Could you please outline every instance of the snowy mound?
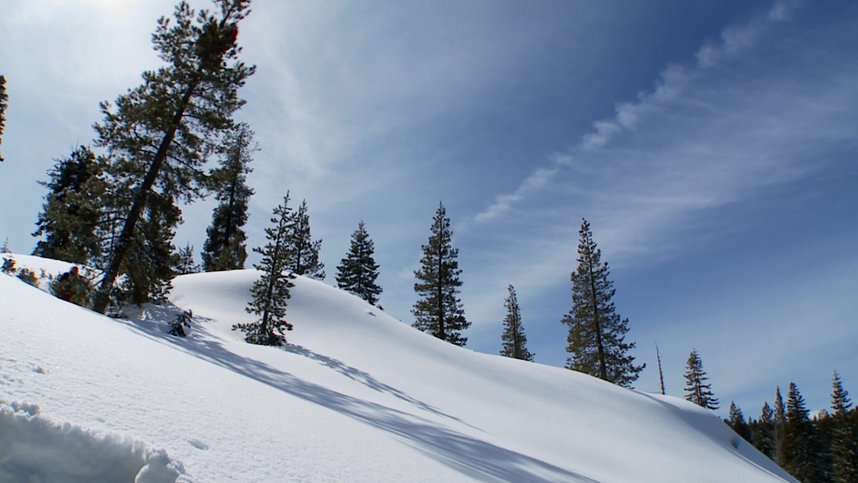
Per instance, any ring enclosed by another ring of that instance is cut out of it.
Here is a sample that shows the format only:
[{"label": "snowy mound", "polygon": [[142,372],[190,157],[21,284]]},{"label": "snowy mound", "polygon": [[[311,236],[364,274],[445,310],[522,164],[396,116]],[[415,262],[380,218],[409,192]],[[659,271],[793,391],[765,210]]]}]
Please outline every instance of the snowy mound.
[{"label": "snowy mound", "polygon": [[[148,453],[161,455],[185,481],[285,481],[290,480],[415,481],[505,480],[510,481],[778,481],[791,478],[728,429],[716,416],[682,400],[630,391],[572,371],[473,352],[447,344],[417,331],[354,297],[317,281],[298,277],[286,315],[296,328],[287,334],[289,346],[277,348],[248,345],[230,326],[253,318],[244,311],[255,270],[185,275],[174,280],[173,307],[147,307],[129,321],[112,320],[58,300],[11,277],[0,275],[0,400],[38,404],[41,417],[73,424],[87,432],[115,434],[163,452]],[[193,328],[187,338],[169,337],[166,327],[179,311],[193,310]],[[0,443],[0,470],[6,464]]]}]

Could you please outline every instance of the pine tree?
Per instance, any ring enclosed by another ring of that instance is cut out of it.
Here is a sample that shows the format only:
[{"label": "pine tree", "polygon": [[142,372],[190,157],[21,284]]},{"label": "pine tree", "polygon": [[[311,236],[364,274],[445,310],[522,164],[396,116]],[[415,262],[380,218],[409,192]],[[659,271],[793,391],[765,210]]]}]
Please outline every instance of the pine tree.
[{"label": "pine tree", "polygon": [[376,283],[379,267],[373,258],[374,252],[374,244],[366,230],[364,222],[360,221],[357,229],[351,236],[351,244],[348,252],[337,267],[337,273],[336,278],[338,287],[351,293],[374,305],[378,305],[378,297],[383,290]]},{"label": "pine tree", "polygon": [[115,190],[129,188],[130,203],[122,212],[121,229],[108,257],[109,261],[94,302],[94,310],[106,312],[112,287],[122,268],[134,263],[136,257],[129,257],[139,230],[139,223],[155,194],[173,208],[180,199],[189,202],[201,195],[202,166],[234,124],[232,116],[243,104],[236,91],[255,70],[237,60],[240,49],[237,44],[238,24],[248,13],[249,0],[215,0],[219,10],[217,16],[203,9],[198,15],[183,1],[176,8],[172,19],[162,17],[152,38],[155,49],[167,64],[155,71],[146,71],[140,86],[118,97],[114,105],[102,102],[103,121],[96,124],[97,144],[111,154],[110,171],[116,182]]},{"label": "pine tree", "polygon": [[[7,107],[8,95],[6,91],[6,79],[4,75],[0,75],[0,145],[2,145],[2,136],[4,132],[5,126],[5,111]],[[0,154],[0,162],[5,161],[1,152]]]},{"label": "pine tree", "polygon": [[502,335],[503,345],[500,355],[517,359],[529,361],[533,361],[533,355],[526,347],[527,339],[522,325],[520,309],[514,287],[510,284],[508,287],[508,295],[503,303],[508,312],[504,319],[504,330]]},{"label": "pine tree", "polygon": [[842,382],[838,373],[834,371],[832,386],[833,386],[831,407],[833,411],[832,417],[834,426],[831,445],[832,471],[832,481],[839,482],[858,482],[858,410],[852,408],[852,403],[847,392],[843,387]]},{"label": "pine tree", "polygon": [[766,401],[761,410],[761,415],[759,420],[751,424],[751,431],[754,446],[762,453],[774,461],[775,457],[775,446],[774,435],[775,427],[774,412]]},{"label": "pine tree", "polygon": [[588,221],[583,219],[579,232],[580,238],[578,248],[578,268],[571,273],[572,289],[572,308],[561,321],[569,326],[567,351],[573,355],[567,359],[566,368],[586,373],[628,388],[637,379],[645,364],[635,366],[633,356],[628,352],[636,346],[634,342],[626,343],[625,336],[628,331],[628,319],[620,317],[616,312],[612,299],[615,293],[607,262],[601,263],[601,251],[594,242]]},{"label": "pine tree", "polygon": [[702,360],[695,348],[690,354],[686,364],[686,372],[684,376],[686,380],[685,394],[685,399],[705,408],[713,410],[718,409],[719,403],[715,397],[711,390],[711,384],[705,382],[709,379],[704,370]]},{"label": "pine tree", "polygon": [[175,274],[174,268],[178,263],[178,255],[172,242],[176,228],[181,218],[179,209],[170,202],[157,194],[152,193],[145,212],[139,221],[132,244],[132,249],[135,256],[122,266],[123,279],[119,293],[120,300],[138,305],[148,302],[163,303],[172,287],[171,281]]},{"label": "pine tree", "polygon": [[287,243],[287,237],[293,221],[291,210],[288,206],[289,196],[288,191],[282,203],[274,209],[270,227],[265,230],[268,242],[261,248],[254,248],[254,252],[261,254],[263,259],[253,267],[261,272],[261,276],[251,287],[252,299],[246,308],[247,313],[259,316],[259,320],[249,323],[238,323],[233,326],[233,330],[243,330],[246,341],[254,344],[265,345],[282,345],[285,341],[284,330],[292,330],[293,325],[285,320],[287,301],[290,297],[290,290],[294,285],[291,280],[296,276],[287,269],[289,247]]},{"label": "pine tree", "polygon": [[325,277],[324,264],[320,261],[319,257],[322,240],[312,240],[307,203],[304,199],[296,212],[292,214],[291,228],[287,235],[288,257],[286,268],[290,270],[296,275],[302,275],[322,281]]},{"label": "pine tree", "polygon": [[732,400],[729,409],[727,424],[740,436],[748,442],[751,441],[750,427],[746,421],[740,407],[735,404]]},{"label": "pine tree", "polygon": [[237,125],[227,138],[222,155],[220,167],[211,173],[211,188],[216,192],[216,199],[220,202],[213,212],[211,224],[207,230],[207,238],[203,247],[202,258],[205,271],[217,271],[243,269],[247,255],[245,245],[246,235],[242,228],[248,220],[248,202],[254,191],[247,186],[247,175],[253,170],[249,167],[251,152],[255,150],[253,142],[253,133],[247,125],[242,123]]},{"label": "pine tree", "polygon": [[786,421],[784,447],[784,458],[785,462],[784,469],[801,481],[806,482],[824,481],[820,466],[820,449],[817,441],[813,424],[809,417],[809,413],[803,397],[795,384],[791,382],[789,388],[786,406]]},{"label": "pine tree", "polygon": [[462,303],[458,296],[462,283],[460,279],[461,270],[458,266],[458,249],[451,247],[452,230],[443,203],[440,203],[430,228],[431,232],[427,244],[422,246],[421,268],[413,273],[418,280],[414,285],[414,290],[421,297],[413,306],[412,313],[415,317],[414,327],[455,345],[464,346],[468,339],[461,336],[461,331],[471,326],[465,317]]},{"label": "pine tree", "polygon": [[32,236],[43,236],[33,251],[33,255],[87,265],[97,265],[96,261],[100,255],[102,246],[98,231],[103,215],[102,200],[108,184],[103,175],[104,163],[87,146],[80,146],[66,159],[58,160],[55,166],[48,172],[49,181],[40,183],[48,188],[45,203],[36,223],[38,229]]},{"label": "pine tree", "polygon": [[665,389],[663,373],[659,350],[659,349],[656,343],[657,361],[657,365],[658,369],[660,386],[661,394],[664,395],[666,394]]},{"label": "pine tree", "polygon": [[197,273],[200,269],[199,265],[195,262],[194,255],[194,248],[192,244],[187,244],[183,249],[179,249],[174,258],[176,259],[176,264],[174,267],[174,272],[178,274],[186,274]]},{"label": "pine tree", "polygon": [[785,456],[785,449],[784,451],[786,432],[786,412],[779,386],[777,385],[774,406],[775,448],[776,462],[780,467],[784,468],[786,463]]}]

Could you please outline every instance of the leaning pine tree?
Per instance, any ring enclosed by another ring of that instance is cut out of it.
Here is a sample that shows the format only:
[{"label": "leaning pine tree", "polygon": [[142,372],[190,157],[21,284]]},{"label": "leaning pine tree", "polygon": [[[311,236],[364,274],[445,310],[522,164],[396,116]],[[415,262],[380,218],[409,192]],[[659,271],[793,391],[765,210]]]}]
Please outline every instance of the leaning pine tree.
[{"label": "leaning pine tree", "polygon": [[252,298],[245,311],[260,317],[256,322],[235,324],[232,330],[243,330],[246,341],[254,344],[265,345],[280,345],[285,342],[284,330],[292,330],[293,325],[285,320],[287,301],[290,297],[290,288],[295,285],[291,282],[295,275],[286,268],[288,253],[287,236],[292,221],[291,210],[288,206],[289,196],[288,191],[282,204],[276,207],[271,220],[272,226],[265,230],[268,241],[264,247],[253,250],[263,256],[260,264],[253,264],[255,268],[263,273],[251,288]]},{"label": "leaning pine tree", "polygon": [[254,192],[247,184],[247,174],[251,172],[249,165],[251,159],[250,154],[255,148],[253,141],[253,133],[246,124],[241,123],[227,136],[220,167],[211,172],[211,185],[219,202],[213,213],[211,224],[207,230],[207,238],[204,244],[202,253],[203,267],[205,271],[242,270],[247,256],[245,244],[246,235],[242,228],[248,220],[247,212],[249,200]]},{"label": "leaning pine tree", "polygon": [[337,273],[336,278],[338,287],[351,293],[374,305],[378,305],[378,297],[383,290],[376,282],[379,267],[373,258],[374,252],[374,244],[366,230],[364,222],[360,221],[357,229],[351,236],[351,244],[348,252],[337,267]]},{"label": "leaning pine tree", "polygon": [[627,388],[637,379],[646,364],[634,365],[634,357],[628,352],[635,347],[635,342],[625,342],[625,336],[628,331],[628,319],[617,314],[612,299],[615,293],[612,282],[608,277],[610,273],[607,262],[601,262],[601,253],[593,239],[589,223],[584,219],[579,231],[580,238],[578,248],[578,268],[571,273],[572,289],[572,308],[561,321],[569,326],[567,351],[573,355],[567,359],[567,368],[592,375]]},{"label": "leaning pine tree", "polygon": [[714,395],[711,389],[711,383],[705,382],[709,379],[704,370],[702,361],[696,349],[692,349],[686,364],[686,370],[684,377],[686,381],[685,392],[685,399],[704,408],[713,410],[718,409],[719,405],[718,399]]},{"label": "leaning pine tree", "polygon": [[459,287],[463,284],[459,278],[461,271],[458,267],[458,249],[452,247],[451,240],[452,233],[443,203],[438,208],[431,227],[431,234],[426,245],[422,245],[421,268],[413,273],[418,280],[414,285],[414,289],[420,297],[412,309],[412,313],[415,317],[414,327],[455,345],[464,346],[467,341],[467,337],[462,337],[460,332],[471,325],[466,319],[461,301],[458,297]]},{"label": "leaning pine tree", "polygon": [[129,190],[127,203],[119,217],[121,228],[108,256],[109,261],[93,304],[96,311],[105,313],[113,285],[123,267],[127,267],[138,232],[141,219],[149,206],[152,194],[157,193],[163,201],[176,208],[179,200],[191,201],[201,195],[203,176],[201,168],[234,124],[231,116],[244,104],[236,92],[255,69],[237,60],[240,49],[236,42],[239,22],[248,14],[249,0],[215,0],[217,15],[204,10],[198,14],[183,1],[177,6],[172,19],[162,17],[152,38],[155,49],[166,65],[155,71],[146,71],[140,86],[118,97],[114,105],[105,102],[100,105],[105,119],[95,125],[98,146],[106,149],[112,160],[110,171],[116,183],[116,190]]},{"label": "leaning pine tree", "polygon": [[526,347],[527,339],[522,325],[520,309],[514,287],[510,284],[508,287],[508,295],[503,304],[507,310],[507,314],[504,319],[504,330],[502,334],[503,347],[500,352],[500,355],[517,359],[532,361],[534,356]]}]

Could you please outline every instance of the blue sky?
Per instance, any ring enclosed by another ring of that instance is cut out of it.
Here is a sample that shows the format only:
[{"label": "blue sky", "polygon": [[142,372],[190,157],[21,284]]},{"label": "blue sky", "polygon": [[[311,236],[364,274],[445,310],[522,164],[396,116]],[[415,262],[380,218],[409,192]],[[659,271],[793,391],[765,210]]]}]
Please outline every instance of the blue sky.
[{"label": "blue sky", "polygon": [[[615,282],[617,311],[629,320],[638,360],[648,364],[635,387],[657,392],[655,343],[660,347],[668,393],[682,395],[684,363],[692,347],[698,350],[724,409],[734,399],[748,416],[758,416],[761,404],[794,380],[814,410],[828,406],[832,370],[837,369],[852,392],[858,395],[858,215],[858,106],[857,5],[849,1],[675,2],[500,1],[434,2],[257,1],[239,31],[244,60],[259,67],[242,92],[248,103],[238,116],[254,128],[260,147],[249,182],[256,191],[247,228],[250,246],[261,244],[271,210],[287,190],[308,201],[314,235],[324,239],[322,253],[331,284],[352,232],[362,218],[375,242],[386,311],[410,324],[415,270],[438,202],[443,200],[454,226],[453,243],[459,250],[470,349],[498,352],[507,283],[516,286],[531,350],[540,363],[563,365],[566,329],[559,320],[571,307],[569,273],[574,268],[580,218],[587,217]],[[158,16],[172,12],[172,1],[12,0],[3,6],[0,72],[7,77],[10,97],[0,177],[0,238],[8,238],[13,251],[29,253],[36,242],[30,235],[45,191],[37,184],[56,159],[92,139],[99,104],[138,84],[141,72],[159,65],[148,41]],[[186,208],[177,243],[201,247],[213,204],[211,199]]]}]

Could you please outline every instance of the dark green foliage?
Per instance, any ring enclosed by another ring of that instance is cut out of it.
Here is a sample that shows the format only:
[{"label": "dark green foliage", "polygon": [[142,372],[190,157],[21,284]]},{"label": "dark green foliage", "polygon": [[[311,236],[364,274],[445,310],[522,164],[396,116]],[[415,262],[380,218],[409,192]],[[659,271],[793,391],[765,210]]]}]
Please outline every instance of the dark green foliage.
[{"label": "dark green foliage", "polygon": [[740,436],[748,442],[751,442],[751,433],[750,428],[740,408],[732,401],[729,408],[728,418],[726,421],[729,426]]},{"label": "dark green foliage", "polygon": [[833,426],[831,433],[831,476],[833,482],[858,482],[858,410],[854,409],[847,392],[843,387],[839,375],[835,370],[832,384],[833,388],[831,408],[833,413],[830,419]]},{"label": "dark green foliage", "polygon": [[561,321],[569,326],[567,351],[573,355],[567,359],[566,368],[586,373],[625,387],[630,387],[646,364],[634,365],[634,357],[628,352],[635,347],[635,342],[625,342],[625,336],[628,331],[628,318],[623,319],[615,311],[615,306],[612,300],[615,293],[607,263],[601,263],[601,253],[593,239],[589,223],[583,218],[579,232],[580,238],[578,248],[578,268],[571,273],[572,289],[572,308]]},{"label": "dark green foliage", "polygon": [[[179,213],[178,201],[190,202],[202,194],[205,177],[201,168],[212,153],[217,152],[225,136],[235,126],[231,115],[244,104],[236,92],[255,70],[237,60],[240,49],[236,42],[238,31],[237,23],[248,14],[249,0],[216,0],[219,12],[212,14],[205,10],[196,14],[184,1],[177,6],[172,19],[162,17],[152,38],[155,49],[166,65],[154,71],[144,72],[142,85],[117,98],[114,104],[102,103],[103,120],[95,125],[98,146],[104,148],[110,155],[109,173],[113,176],[118,234],[110,245],[109,262],[94,301],[94,310],[104,313],[107,308],[109,294],[118,275],[124,270],[134,271],[140,257],[135,255],[140,246],[141,220],[147,212],[152,213],[153,198],[157,198],[156,216],[150,216],[151,220],[165,221]],[[172,225],[157,232],[160,236],[169,234]],[[170,243],[171,238],[152,242],[160,249],[162,242]],[[163,283],[157,278],[148,278],[152,283]],[[158,290],[150,288],[144,291],[151,293]]]},{"label": "dark green foliage", "polygon": [[784,469],[799,480],[803,482],[821,482],[826,480],[822,466],[821,456],[822,450],[818,441],[814,424],[810,419],[808,410],[803,397],[795,384],[791,382],[789,388],[786,406],[786,418],[784,446]]},{"label": "dark green foliage", "polygon": [[40,184],[48,188],[46,200],[36,223],[38,230],[32,235],[45,237],[38,242],[33,255],[79,264],[95,264],[102,251],[102,242],[99,237],[99,226],[102,221],[104,209],[103,205],[107,184],[104,174],[105,164],[104,159],[98,159],[88,146],[80,146],[66,159],[58,160],[55,166],[48,172],[49,180]]},{"label": "dark green foliage", "polygon": [[504,302],[507,313],[504,319],[504,330],[502,334],[503,346],[499,354],[504,356],[529,361],[533,361],[533,355],[526,347],[527,339],[522,325],[520,309],[514,287],[510,284],[508,287],[508,295]]},{"label": "dark green foliage", "polygon": [[452,247],[451,238],[450,220],[442,203],[440,203],[430,228],[431,233],[427,244],[422,246],[421,268],[413,273],[418,280],[414,285],[414,290],[421,297],[413,306],[412,313],[415,317],[414,327],[455,345],[464,346],[468,340],[461,335],[461,331],[466,329],[471,325],[465,318],[463,306],[458,296],[462,283],[459,277],[461,273],[457,262],[458,249]]},{"label": "dark green foliage", "polygon": [[303,200],[297,211],[293,213],[286,242],[288,247],[286,267],[296,275],[302,275],[319,280],[325,279],[324,264],[320,261],[319,256],[322,240],[313,241],[311,234],[308,209],[306,200]]},{"label": "dark green foliage", "polygon": [[751,421],[749,425],[754,446],[762,453],[774,461],[775,457],[775,441],[774,412],[766,401],[762,407],[760,419],[756,421]]},{"label": "dark green foliage", "polygon": [[373,258],[374,252],[374,244],[366,230],[364,222],[360,221],[357,229],[351,236],[351,244],[348,252],[337,267],[337,273],[336,278],[338,287],[351,293],[374,305],[378,305],[378,297],[383,290],[376,283],[379,267]]},{"label": "dark green foliage", "polygon": [[88,272],[81,274],[78,267],[74,266],[67,272],[60,275],[50,283],[50,290],[60,299],[85,307],[91,303],[91,298],[93,287],[91,280],[94,277]]},{"label": "dark green foliage", "polygon": [[210,187],[215,191],[217,200],[220,202],[213,212],[211,224],[207,230],[207,238],[203,247],[202,258],[205,271],[217,271],[243,269],[247,255],[245,245],[246,235],[242,228],[248,220],[248,202],[253,193],[252,189],[247,186],[247,175],[252,171],[248,164],[252,161],[251,154],[256,148],[253,142],[253,133],[246,124],[238,124],[234,130],[229,133],[221,157],[221,164],[219,168],[212,171],[210,178]]},{"label": "dark green foliage", "polygon": [[187,244],[184,249],[179,249],[177,253],[173,256],[177,264],[172,268],[176,274],[185,274],[196,273],[200,271],[199,265],[195,262],[194,255],[194,249],[193,245]]},{"label": "dark green foliage", "polygon": [[711,384],[705,382],[709,379],[703,368],[702,360],[697,352],[694,348],[690,354],[686,364],[686,370],[684,377],[686,381],[685,392],[685,399],[707,409],[718,409],[719,403],[715,397],[711,390]]},{"label": "dark green foliage", "polygon": [[174,268],[178,262],[175,246],[171,243],[180,219],[180,210],[162,197],[153,194],[150,198],[150,203],[144,215],[139,221],[132,247],[135,256],[128,259],[123,270],[125,277],[121,285],[120,300],[138,305],[148,302],[162,303],[171,289],[171,280],[175,275]]},{"label": "dark green foliage", "polygon": [[290,288],[294,286],[292,282],[294,275],[287,267],[289,248],[287,237],[294,219],[288,206],[289,196],[288,191],[282,203],[274,209],[270,227],[265,230],[268,242],[261,248],[254,248],[254,251],[262,255],[262,260],[253,266],[262,273],[251,289],[252,299],[248,304],[246,311],[259,317],[256,321],[248,323],[238,323],[233,326],[233,330],[242,330],[245,334],[245,340],[250,343],[264,345],[282,345],[285,341],[284,330],[292,330],[293,325],[285,320],[287,301],[290,297]]},{"label": "dark green foliage", "polygon": [[191,327],[191,322],[193,319],[193,314],[191,310],[187,310],[177,315],[176,319],[172,322],[168,331],[168,334],[181,337],[187,336],[187,332]]},{"label": "dark green foliage", "polygon": [[[5,126],[5,111],[7,107],[8,95],[6,91],[6,80],[4,75],[0,75],[0,145],[2,145],[2,136],[4,132]],[[1,152],[0,154],[0,162],[5,161]]]},{"label": "dark green foliage", "polygon": [[785,453],[784,448],[786,428],[786,412],[779,386],[776,388],[776,392],[774,406],[774,416],[775,442],[776,446],[775,451],[776,457],[775,461],[779,466],[784,467],[785,465]]}]

